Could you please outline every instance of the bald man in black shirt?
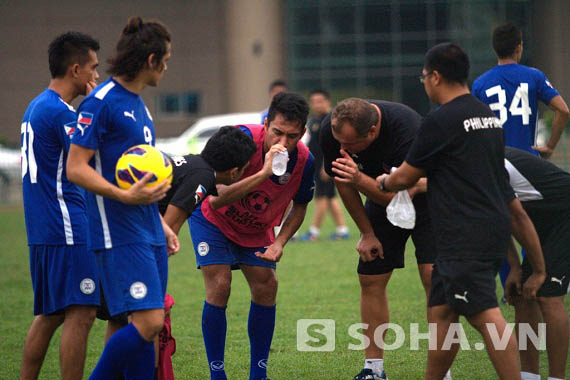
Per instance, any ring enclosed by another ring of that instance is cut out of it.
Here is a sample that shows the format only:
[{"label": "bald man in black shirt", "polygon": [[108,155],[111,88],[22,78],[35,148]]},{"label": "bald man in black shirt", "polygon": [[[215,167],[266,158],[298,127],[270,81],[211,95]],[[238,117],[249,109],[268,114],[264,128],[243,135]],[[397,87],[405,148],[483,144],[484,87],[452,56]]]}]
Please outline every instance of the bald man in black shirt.
[{"label": "bald man in black shirt", "polygon": [[[389,222],[386,215],[386,207],[395,195],[382,193],[376,188],[375,177],[402,164],[421,124],[421,116],[406,105],[387,101],[350,98],[338,103],[331,115],[324,119],[321,125],[320,142],[324,157],[324,169],[329,175],[334,176],[336,186],[344,204],[359,229],[361,236],[356,248],[360,256],[357,269],[361,291],[361,321],[369,326],[363,332],[372,342],[365,349],[364,369],[353,379],[358,380],[385,378],[383,363],[384,350],[374,336],[377,327],[389,322],[388,298],[386,288],[394,269],[404,267],[404,254],[407,240],[412,237],[420,276],[427,298],[430,285],[432,268],[436,253],[431,222],[428,211],[426,196],[422,192],[420,184],[409,191],[416,210],[416,224],[412,230],[396,227]],[[360,192],[368,197],[364,205],[361,200]]]}]

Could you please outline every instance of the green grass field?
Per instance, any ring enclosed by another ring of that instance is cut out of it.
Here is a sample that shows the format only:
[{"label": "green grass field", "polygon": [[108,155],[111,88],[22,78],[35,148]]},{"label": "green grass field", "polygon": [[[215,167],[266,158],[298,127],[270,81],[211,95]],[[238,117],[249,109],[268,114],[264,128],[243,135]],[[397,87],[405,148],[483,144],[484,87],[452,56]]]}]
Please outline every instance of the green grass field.
[{"label": "green grass field", "polygon": [[[278,266],[279,289],[276,327],[271,352],[268,374],[273,380],[294,379],[319,379],[344,380],[351,379],[361,369],[363,362],[363,351],[347,349],[350,343],[357,344],[357,340],[348,335],[348,326],[359,322],[359,289],[356,272],[357,256],[355,248],[357,234],[354,224],[350,223],[353,238],[349,241],[304,243],[296,242],[287,245],[282,261]],[[0,379],[14,379],[18,377],[22,350],[28,327],[32,320],[33,298],[29,271],[23,211],[20,207],[0,207],[0,239],[2,246],[0,273],[0,354],[3,359]],[[201,318],[204,290],[200,273],[195,268],[195,261],[189,238],[188,230],[185,226],[180,235],[182,251],[171,259],[168,292],[175,298],[176,304],[172,312],[173,334],[177,342],[177,351],[173,358],[176,379],[209,379],[209,374],[201,332]],[[419,350],[410,350],[409,323],[420,323],[420,332],[428,332],[425,317],[425,300],[417,272],[412,243],[407,248],[406,268],[394,272],[389,287],[391,322],[400,324],[406,333],[406,340],[402,348],[385,352],[385,367],[390,379],[423,379],[427,357],[427,341],[421,341]],[[250,300],[247,285],[240,272],[234,271],[232,293],[227,311],[228,327],[226,350],[226,371],[230,379],[247,379],[249,371],[249,342],[247,334],[247,320]],[[297,320],[306,318],[333,319],[336,323],[336,349],[332,352],[297,352],[296,334]],[[460,351],[452,367],[453,379],[495,379],[496,375],[485,351],[476,351],[473,346],[483,338],[462,319],[471,350]],[[85,374],[90,374],[103,348],[104,324],[97,320],[90,335]],[[58,346],[60,335],[56,332],[42,370],[41,379],[59,379]],[[515,315],[510,307],[500,306],[507,319],[512,321]],[[547,376],[546,354],[541,353],[541,375]],[[331,221],[327,219],[323,228],[323,236],[328,236],[332,231]],[[310,219],[311,210],[301,230],[306,232]],[[390,345],[394,340],[394,334],[389,332],[386,341]],[[570,310],[570,303],[567,296],[566,307]]]}]

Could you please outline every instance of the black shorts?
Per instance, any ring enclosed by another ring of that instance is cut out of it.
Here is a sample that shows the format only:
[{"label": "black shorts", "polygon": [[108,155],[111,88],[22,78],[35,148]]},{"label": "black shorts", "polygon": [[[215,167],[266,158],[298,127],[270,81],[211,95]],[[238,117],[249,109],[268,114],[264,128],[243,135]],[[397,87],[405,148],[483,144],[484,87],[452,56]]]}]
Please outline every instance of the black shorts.
[{"label": "black shorts", "polygon": [[433,268],[429,301],[429,307],[446,304],[457,314],[465,316],[471,316],[498,306],[496,295],[496,276],[503,258],[482,260],[470,259],[458,259],[438,258]]},{"label": "black shorts", "polygon": [[416,211],[416,223],[413,230],[404,229],[394,226],[387,220],[385,207],[380,206],[375,203],[368,200],[365,205],[366,213],[373,227],[376,236],[382,244],[384,255],[384,259],[378,258],[370,262],[359,261],[357,272],[360,274],[382,274],[391,272],[395,268],[404,268],[404,254],[407,240],[411,235],[415,248],[416,260],[418,264],[430,264],[434,263],[436,255],[435,241],[430,218],[427,206],[427,201],[424,194],[416,196],[413,201]]},{"label": "black shorts", "polygon": [[334,198],[336,195],[336,191],[334,181],[332,177],[327,181],[323,181],[318,172],[315,176],[315,197],[318,198],[324,197],[329,198]]},{"label": "black shorts", "polygon": [[113,321],[125,327],[128,323],[128,313],[126,312],[118,314],[114,316],[111,316],[104,295],[103,291],[100,285],[101,292],[100,290],[100,305],[97,310],[96,318],[105,321]]},{"label": "black shorts", "polygon": [[[556,297],[563,296],[570,291],[570,216],[551,229],[547,236],[540,236],[545,262],[547,276],[544,283],[537,293],[538,297]],[[529,278],[532,273],[532,268],[526,256],[522,265],[522,279],[523,283]]]}]

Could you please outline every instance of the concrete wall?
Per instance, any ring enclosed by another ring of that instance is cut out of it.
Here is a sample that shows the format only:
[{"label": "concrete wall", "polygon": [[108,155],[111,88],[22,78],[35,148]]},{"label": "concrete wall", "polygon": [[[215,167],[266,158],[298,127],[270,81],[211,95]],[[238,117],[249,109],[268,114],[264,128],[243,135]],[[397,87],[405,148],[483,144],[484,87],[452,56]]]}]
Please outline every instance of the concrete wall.
[{"label": "concrete wall", "polygon": [[282,3],[276,0],[227,0],[225,9],[226,37],[225,45],[226,53],[228,109],[233,112],[248,110],[254,111],[263,109],[269,105],[268,92],[268,87],[271,82],[278,78],[284,79],[285,70],[284,65],[285,58],[284,27],[284,18]]}]

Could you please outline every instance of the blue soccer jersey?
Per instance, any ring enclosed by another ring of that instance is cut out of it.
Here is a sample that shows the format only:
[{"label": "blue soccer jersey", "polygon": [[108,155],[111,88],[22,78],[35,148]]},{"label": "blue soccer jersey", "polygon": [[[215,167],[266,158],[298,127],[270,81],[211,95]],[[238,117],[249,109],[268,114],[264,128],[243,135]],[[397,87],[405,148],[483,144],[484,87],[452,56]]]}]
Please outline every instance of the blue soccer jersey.
[{"label": "blue soccer jersey", "polygon": [[521,149],[537,155],[539,154],[530,147],[536,144],[536,140],[538,113],[538,100],[548,105],[552,99],[559,94],[552,86],[544,74],[537,69],[518,64],[499,65],[488,71],[475,80],[472,87],[472,93],[479,99],[490,106],[502,123],[505,135],[505,145]]},{"label": "blue soccer jersey", "polygon": [[37,97],[29,105],[23,118],[21,126],[22,175],[23,187],[23,196],[28,245],[75,245],[87,243],[87,220],[84,193],[82,189],[67,180],[65,169],[71,134],[75,128],[77,116],[73,107],[64,102],[57,92],[47,89]]},{"label": "blue soccer jersey", "polygon": [[[89,164],[108,181],[116,185],[115,174],[116,163],[122,154],[130,147],[141,144],[154,145],[155,134],[152,118],[141,97],[127,90],[111,78],[95,89],[81,104],[78,109],[77,127],[72,138],[72,143],[96,151]],[[90,249],[109,249],[126,244],[145,243],[158,246],[166,244],[165,237],[158,210],[157,204],[145,205],[129,205],[88,192],[87,205],[91,242]]]}]

